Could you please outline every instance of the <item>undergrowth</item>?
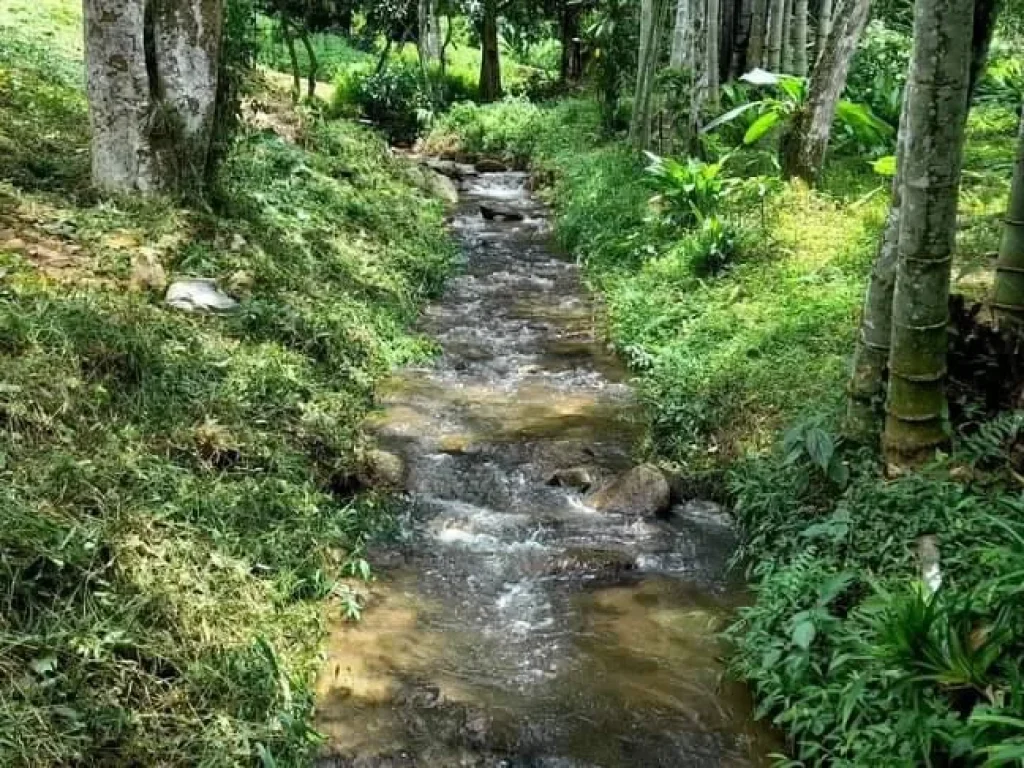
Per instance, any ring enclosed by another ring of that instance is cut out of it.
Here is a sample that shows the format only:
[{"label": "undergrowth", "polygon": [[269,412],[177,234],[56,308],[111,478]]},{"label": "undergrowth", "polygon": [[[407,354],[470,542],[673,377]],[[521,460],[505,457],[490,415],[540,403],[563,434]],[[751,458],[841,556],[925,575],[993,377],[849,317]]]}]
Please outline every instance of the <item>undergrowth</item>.
[{"label": "undergrowth", "polygon": [[[390,519],[384,499],[352,495],[351,477],[361,452],[358,425],[371,403],[374,383],[394,365],[428,354],[431,345],[406,331],[423,300],[438,288],[450,261],[440,204],[418,193],[378,137],[349,123],[306,122],[295,145],[269,132],[244,134],[228,156],[206,211],[182,209],[169,200],[116,199],[94,204],[88,191],[87,125],[78,48],[52,44],[82,34],[74,3],[60,3],[62,14],[42,13],[20,1],[0,14],[0,147],[0,210],[0,663],[0,763],[7,765],[303,765],[313,758],[319,740],[311,725],[312,685],[327,606],[341,576],[364,573],[362,542]],[[214,277],[241,302],[239,311],[223,316],[192,315],[166,308],[157,290],[131,292],[126,284],[140,255],[161,263],[170,276]]]}]

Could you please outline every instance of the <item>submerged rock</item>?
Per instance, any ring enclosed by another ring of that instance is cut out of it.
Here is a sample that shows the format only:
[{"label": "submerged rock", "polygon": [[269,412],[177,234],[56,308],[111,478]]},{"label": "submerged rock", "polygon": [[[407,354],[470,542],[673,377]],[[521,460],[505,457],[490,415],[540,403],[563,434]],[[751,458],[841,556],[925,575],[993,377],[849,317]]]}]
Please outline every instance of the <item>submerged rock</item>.
[{"label": "submerged rock", "polygon": [[478,173],[472,165],[450,160],[435,158],[430,158],[425,162],[425,166],[436,172],[453,180],[458,181],[478,175]]},{"label": "submerged rock", "polygon": [[167,290],[165,301],[169,306],[186,311],[195,312],[226,312],[238,308],[238,302],[219,289],[215,280],[207,278],[189,278],[174,281]]},{"label": "submerged rock", "polygon": [[578,466],[555,470],[546,479],[547,485],[571,488],[586,492],[595,484],[596,474],[593,468],[585,466]]},{"label": "submerged rock", "polygon": [[428,168],[424,170],[427,173],[430,192],[437,197],[452,205],[458,203],[459,199],[458,189],[452,179]]},{"label": "submerged rock", "polygon": [[482,158],[475,163],[475,170],[481,173],[489,173],[504,172],[508,171],[508,166],[503,162],[494,158]]},{"label": "submerged rock", "polygon": [[524,215],[522,212],[507,208],[496,206],[492,204],[480,204],[480,210],[483,218],[490,221],[491,220],[499,219],[509,221],[523,221]]},{"label": "submerged rock", "polygon": [[586,497],[585,503],[599,511],[647,517],[664,516],[670,508],[671,500],[671,492],[668,482],[661,470],[649,463],[634,468],[622,474]]},{"label": "submerged rock", "polygon": [[634,557],[625,552],[602,548],[573,547],[566,550],[551,563],[548,573],[552,575],[578,575],[610,578],[635,569],[636,565]]}]

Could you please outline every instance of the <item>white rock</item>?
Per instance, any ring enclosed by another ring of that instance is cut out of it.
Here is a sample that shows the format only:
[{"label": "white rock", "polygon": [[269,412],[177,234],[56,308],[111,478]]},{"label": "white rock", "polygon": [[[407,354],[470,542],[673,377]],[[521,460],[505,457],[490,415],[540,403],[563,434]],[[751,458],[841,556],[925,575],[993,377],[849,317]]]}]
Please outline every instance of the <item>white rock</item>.
[{"label": "white rock", "polygon": [[174,281],[167,290],[165,301],[169,306],[186,311],[195,312],[226,312],[237,308],[238,302],[219,289],[215,280],[206,278],[189,278]]}]

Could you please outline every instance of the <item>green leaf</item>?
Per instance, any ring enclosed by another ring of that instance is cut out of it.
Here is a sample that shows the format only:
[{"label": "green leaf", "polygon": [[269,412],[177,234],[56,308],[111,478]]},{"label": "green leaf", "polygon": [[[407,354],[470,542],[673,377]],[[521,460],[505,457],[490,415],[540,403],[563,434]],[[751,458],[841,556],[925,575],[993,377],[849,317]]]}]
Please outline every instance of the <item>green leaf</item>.
[{"label": "green leaf", "polygon": [[726,112],[713,120],[701,129],[701,133],[707,133],[719,127],[732,121],[750,109],[762,106],[763,102],[759,100],[746,103],[732,109]]},{"label": "green leaf", "polygon": [[819,427],[811,427],[805,435],[805,443],[808,455],[815,464],[823,471],[827,471],[834,455],[835,444],[831,436]]},{"label": "green leaf", "polygon": [[761,115],[748,129],[743,139],[744,144],[749,145],[756,142],[778,124],[781,118],[781,113],[774,110]]},{"label": "green leaf", "polygon": [[804,650],[808,650],[816,635],[816,629],[812,621],[808,620],[804,620],[799,622],[794,626],[791,637],[792,642],[798,647]]},{"label": "green leaf", "polygon": [[853,572],[845,571],[835,574],[830,577],[819,587],[818,594],[818,605],[824,607],[831,603],[834,599],[844,592],[849,585],[855,580],[856,576]]}]

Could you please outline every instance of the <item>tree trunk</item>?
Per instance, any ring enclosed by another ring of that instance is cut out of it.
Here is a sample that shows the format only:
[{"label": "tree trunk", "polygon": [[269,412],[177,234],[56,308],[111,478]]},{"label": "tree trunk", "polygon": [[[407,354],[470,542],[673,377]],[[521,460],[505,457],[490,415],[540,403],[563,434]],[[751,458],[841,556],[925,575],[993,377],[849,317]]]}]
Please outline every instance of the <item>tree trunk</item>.
[{"label": "tree trunk", "polygon": [[433,60],[439,57],[442,41],[440,26],[440,17],[438,7],[438,0],[428,0],[427,9],[428,18],[427,41],[428,44],[427,49],[430,59]]},{"label": "tree trunk", "polygon": [[815,60],[820,57],[826,46],[826,41],[832,26],[833,0],[821,0],[819,7],[817,21],[817,30],[815,54]]},{"label": "tree trunk", "polygon": [[732,78],[740,77],[749,67],[747,62],[751,36],[751,30],[753,10],[752,8],[753,0],[739,0],[738,9],[735,25],[735,34],[732,41],[728,76]]},{"label": "tree trunk", "polygon": [[670,59],[670,67],[679,70],[692,69],[691,55],[692,51],[692,24],[690,16],[691,0],[677,0],[673,32]]},{"label": "tree trunk", "polygon": [[896,280],[893,298],[892,338],[889,360],[889,383],[883,444],[888,462],[898,466],[913,465],[930,458],[947,439],[945,424],[946,402],[944,385],[948,342],[948,300],[952,255],[954,251],[962,149],[969,98],[974,0],[919,0],[915,8],[914,41],[906,107],[904,169]]},{"label": "tree trunk", "polygon": [[293,101],[298,101],[301,96],[301,72],[294,41],[294,37],[292,31],[290,23],[285,17],[282,17],[281,24],[281,30],[289,55],[290,62],[292,70],[293,83],[292,94]]},{"label": "tree trunk", "polygon": [[782,68],[785,73],[793,73],[795,65],[794,26],[793,20],[794,0],[786,0],[784,8],[783,25],[783,41]]},{"label": "tree trunk", "polygon": [[767,10],[767,0],[752,0],[751,13],[751,23],[750,34],[745,65],[745,69],[749,71],[757,67],[770,66],[765,60],[765,53]]},{"label": "tree trunk", "polygon": [[769,19],[767,47],[765,60],[768,70],[780,73],[782,64],[782,51],[786,0],[769,0],[770,15]]},{"label": "tree trunk", "polygon": [[309,37],[308,33],[304,27],[299,27],[298,32],[301,41],[306,51],[309,62],[309,68],[307,74],[307,86],[308,98],[312,99],[316,93],[317,78],[319,66],[315,51]]},{"label": "tree trunk", "polygon": [[105,192],[130,192],[183,191],[201,186],[206,175],[215,120],[223,8],[218,0],[84,0],[87,87],[92,131],[92,172],[94,185]]},{"label": "tree trunk", "polygon": [[[898,243],[902,209],[902,194],[907,111],[905,90],[897,143],[897,171],[893,183],[892,201],[883,236],[866,293],[863,313],[848,391],[848,407],[845,431],[854,439],[866,441],[877,435],[878,407],[884,398],[887,385],[894,289],[896,277]],[[969,90],[971,96],[985,68],[989,46],[1000,0],[978,0],[975,4]]]},{"label": "tree trunk", "polygon": [[811,184],[816,183],[821,172],[839,99],[844,89],[849,68],[868,17],[870,0],[841,0],[837,23],[828,38],[812,74],[807,100],[796,115],[791,129],[783,142],[781,163],[784,177],[789,178],[799,176]]},{"label": "tree trunk", "polygon": [[668,3],[664,0],[642,0],[641,8],[640,33],[637,79],[630,133],[631,142],[638,149],[645,150],[650,147],[654,81],[659,57],[662,26]]},{"label": "tree trunk", "polygon": [[500,67],[500,54],[498,38],[497,0],[484,0],[481,34],[482,57],[481,62],[481,72],[479,81],[480,97],[482,101],[488,102],[500,99],[502,94]]},{"label": "tree trunk", "polygon": [[807,50],[808,36],[808,0],[794,0],[794,70],[797,75],[803,77],[808,74],[808,54]]},{"label": "tree trunk", "polygon": [[582,76],[582,54],[580,36],[580,25],[582,10],[582,6],[567,0],[563,3],[560,20],[561,58],[560,65],[560,79],[563,84],[578,83]]},{"label": "tree trunk", "polygon": [[432,26],[432,0],[419,0],[417,8],[417,53],[425,92],[429,101],[433,103],[434,99],[431,79],[430,66],[433,55],[431,48]]},{"label": "tree trunk", "polygon": [[708,80],[708,71],[706,55],[707,33],[707,25],[706,0],[690,0],[689,16],[691,24],[690,51],[689,58],[691,63],[692,81],[688,134],[689,150],[693,155],[700,151],[699,138],[707,92]]},{"label": "tree trunk", "polygon": [[707,82],[707,102],[711,109],[718,109],[719,103],[720,68],[719,54],[721,35],[721,0],[706,0],[707,14],[706,18],[707,34],[706,50]]},{"label": "tree trunk", "polygon": [[996,278],[992,302],[998,323],[1019,330],[1024,327],[1024,112],[1022,112],[1016,158],[1013,173],[1008,207],[996,270]]}]

